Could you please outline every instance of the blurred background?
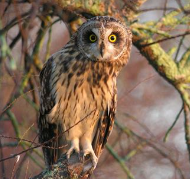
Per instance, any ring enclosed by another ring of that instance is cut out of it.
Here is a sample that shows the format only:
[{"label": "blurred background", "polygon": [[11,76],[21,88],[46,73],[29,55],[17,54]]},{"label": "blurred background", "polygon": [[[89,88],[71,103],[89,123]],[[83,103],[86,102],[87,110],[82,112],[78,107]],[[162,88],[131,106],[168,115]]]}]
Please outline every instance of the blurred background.
[{"label": "blurred background", "polygon": [[[38,142],[36,121],[37,120],[39,101],[39,73],[42,66],[49,57],[64,46],[69,40],[71,35],[85,19],[91,16],[90,11],[84,13],[82,8],[75,4],[71,4],[80,10],[72,11],[67,6],[63,9],[45,4],[45,5],[38,1],[34,2],[26,1],[0,1],[0,35],[1,41],[0,78],[0,159],[8,158],[5,160],[0,162],[0,178],[29,178],[41,172],[44,167],[44,162],[42,154],[41,147],[31,150],[12,158],[9,157],[36,145]],[[149,62],[140,52],[135,46],[133,46],[129,63],[123,69],[118,78],[117,84],[118,88],[118,103],[116,121],[117,121],[106,148],[101,156],[97,167],[92,177],[94,179],[124,179],[128,178],[143,179],[190,179],[190,171],[189,155],[185,138],[184,123],[183,102],[177,90],[157,72]],[[161,23],[164,17],[168,14],[188,6],[189,0],[146,0],[134,13],[133,20],[128,18],[126,24],[130,26],[137,22],[140,24],[150,24],[150,28],[153,28],[151,23],[157,24]],[[166,53],[171,53],[176,61],[180,61],[184,53],[190,46],[190,36],[187,34],[178,38],[174,38],[163,41],[160,45]],[[159,33],[152,32],[155,39],[159,40],[162,33],[170,34],[170,36],[174,36],[185,33],[189,27],[189,22],[184,21],[180,24],[176,21],[175,27],[163,26]],[[190,14],[182,12],[176,15],[176,19],[188,18]],[[121,1],[126,6],[136,1]],[[176,122],[172,129],[166,137],[167,132],[176,119]],[[116,7],[120,6],[119,1],[112,1]],[[78,1],[81,3],[91,3],[91,1]],[[115,12],[116,16],[120,12]],[[110,1],[104,1],[105,4]]]}]

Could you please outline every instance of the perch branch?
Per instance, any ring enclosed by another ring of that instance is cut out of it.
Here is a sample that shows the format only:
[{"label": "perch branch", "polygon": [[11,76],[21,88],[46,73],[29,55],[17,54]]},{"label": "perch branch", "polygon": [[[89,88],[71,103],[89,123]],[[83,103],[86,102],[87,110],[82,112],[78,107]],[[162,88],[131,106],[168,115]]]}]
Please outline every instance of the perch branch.
[{"label": "perch branch", "polygon": [[89,159],[89,158],[82,161],[80,160],[78,155],[77,153],[73,153],[68,161],[66,154],[62,155],[61,157],[56,164],[53,165],[49,168],[47,168],[39,174],[33,177],[32,179],[47,179],[54,178],[71,179],[85,179],[89,178],[92,173],[93,169],[92,167],[91,169],[91,162]]}]

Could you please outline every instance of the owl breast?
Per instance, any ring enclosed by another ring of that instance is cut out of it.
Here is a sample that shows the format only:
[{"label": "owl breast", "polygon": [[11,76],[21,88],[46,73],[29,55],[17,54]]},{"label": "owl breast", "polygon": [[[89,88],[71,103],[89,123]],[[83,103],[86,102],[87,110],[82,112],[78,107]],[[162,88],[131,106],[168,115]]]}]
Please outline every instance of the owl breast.
[{"label": "owl breast", "polygon": [[[60,76],[54,88],[56,96],[56,104],[49,115],[49,122],[53,123],[57,123],[61,124],[64,130],[69,130],[65,134],[67,140],[70,140],[76,137],[80,138],[85,132],[88,133],[89,132],[90,137],[92,140],[96,129],[97,123],[103,113],[109,106],[111,102],[115,88],[116,84],[116,80],[111,66],[105,63],[88,61],[79,61],[73,60],[70,64],[69,69],[69,73],[60,73]],[[63,70],[59,65],[60,70],[61,71]],[[56,78],[53,79],[56,81]]]}]

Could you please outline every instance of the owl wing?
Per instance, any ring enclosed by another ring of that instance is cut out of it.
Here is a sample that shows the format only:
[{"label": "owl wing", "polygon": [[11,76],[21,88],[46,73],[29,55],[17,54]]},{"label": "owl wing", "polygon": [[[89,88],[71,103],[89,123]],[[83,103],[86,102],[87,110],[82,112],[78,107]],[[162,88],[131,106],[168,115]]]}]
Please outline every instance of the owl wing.
[{"label": "owl wing", "polygon": [[113,128],[115,116],[116,106],[116,98],[117,96],[116,91],[116,87],[115,90],[113,97],[112,95],[112,100],[110,106],[107,106],[107,108],[104,112],[102,116],[100,118],[98,124],[97,129],[93,142],[93,148],[95,153],[97,157],[99,157],[107,142],[108,138],[110,135]]},{"label": "owl wing", "polygon": [[58,147],[58,137],[55,137],[59,135],[59,126],[56,125],[48,122],[48,115],[51,111],[55,104],[55,98],[53,94],[52,95],[51,82],[51,76],[53,73],[52,69],[53,71],[52,64],[54,59],[51,57],[44,66],[40,74],[41,91],[40,96],[40,109],[38,121],[39,135],[39,141],[42,145],[42,147],[44,155],[46,165],[52,165],[57,160],[58,154],[58,150],[54,149]]}]

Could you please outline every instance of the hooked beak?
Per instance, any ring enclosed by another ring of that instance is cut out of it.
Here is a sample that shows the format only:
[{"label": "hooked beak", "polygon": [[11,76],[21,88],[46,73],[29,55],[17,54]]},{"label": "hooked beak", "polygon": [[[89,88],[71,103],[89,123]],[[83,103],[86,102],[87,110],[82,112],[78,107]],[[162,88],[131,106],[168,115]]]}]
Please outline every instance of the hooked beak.
[{"label": "hooked beak", "polygon": [[100,44],[100,53],[102,57],[103,58],[105,50],[105,46],[103,42]]}]

